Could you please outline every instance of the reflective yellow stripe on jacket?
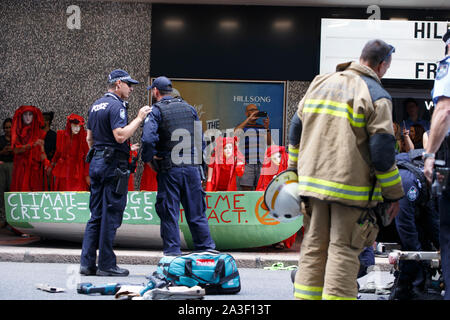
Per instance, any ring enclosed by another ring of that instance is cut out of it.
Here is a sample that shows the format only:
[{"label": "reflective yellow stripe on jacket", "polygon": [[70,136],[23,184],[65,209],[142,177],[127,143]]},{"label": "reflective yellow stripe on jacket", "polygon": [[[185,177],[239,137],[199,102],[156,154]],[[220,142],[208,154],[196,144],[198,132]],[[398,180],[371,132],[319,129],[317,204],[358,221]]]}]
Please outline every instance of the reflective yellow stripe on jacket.
[{"label": "reflective yellow stripe on jacket", "polygon": [[294,286],[295,290],[294,295],[296,298],[310,300],[322,300],[322,295],[323,287],[318,287],[306,286],[295,283]]},{"label": "reflective yellow stripe on jacket", "polygon": [[291,146],[289,146],[289,160],[294,161],[292,162],[296,162],[298,161],[298,157],[299,149],[297,148],[295,148]]},{"label": "reflective yellow stripe on jacket", "polygon": [[399,172],[397,168],[396,167],[393,171],[383,174],[376,174],[376,176],[380,183],[382,188],[384,188],[392,186],[396,184],[401,183],[401,178]]},{"label": "reflective yellow stripe on jacket", "polygon": [[351,107],[346,103],[338,102],[330,100],[308,99],[305,103],[303,110],[304,113],[310,113],[327,114],[338,117],[347,118],[352,126],[357,127],[365,127],[366,124],[364,115],[362,114],[355,113]]},{"label": "reflective yellow stripe on jacket", "polygon": [[[359,201],[368,201],[372,186],[363,187],[365,186],[352,186],[319,179],[303,176],[299,176],[299,190],[303,190],[312,192],[323,195],[330,196],[337,198]],[[374,191],[372,197],[373,200],[382,201],[381,190],[378,186]]]}]

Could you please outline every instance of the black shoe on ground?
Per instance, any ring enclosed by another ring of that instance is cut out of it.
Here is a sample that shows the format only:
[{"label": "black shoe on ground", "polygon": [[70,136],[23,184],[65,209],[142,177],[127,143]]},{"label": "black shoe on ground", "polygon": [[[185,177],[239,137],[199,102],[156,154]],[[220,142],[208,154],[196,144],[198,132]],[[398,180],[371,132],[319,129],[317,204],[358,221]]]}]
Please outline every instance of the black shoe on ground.
[{"label": "black shoe on ground", "polygon": [[411,290],[409,286],[395,285],[391,290],[390,297],[389,295],[389,300],[411,300]]},{"label": "black shoe on ground", "polygon": [[117,266],[114,267],[110,269],[104,270],[97,269],[96,275],[99,276],[113,276],[124,277],[129,275],[129,270],[122,268],[120,268]]},{"label": "black shoe on ground", "polygon": [[97,267],[92,267],[80,266],[80,270],[79,273],[86,276],[95,276],[97,271]]},{"label": "black shoe on ground", "polygon": [[289,276],[291,276],[291,280],[293,284],[295,283],[295,279],[297,271],[297,269],[295,269],[291,271],[291,275]]}]

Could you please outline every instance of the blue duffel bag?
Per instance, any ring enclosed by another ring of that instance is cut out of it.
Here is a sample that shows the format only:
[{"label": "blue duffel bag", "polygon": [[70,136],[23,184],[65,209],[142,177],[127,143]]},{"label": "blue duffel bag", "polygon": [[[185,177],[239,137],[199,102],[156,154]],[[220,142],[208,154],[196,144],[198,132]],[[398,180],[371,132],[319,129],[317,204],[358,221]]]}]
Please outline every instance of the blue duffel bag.
[{"label": "blue duffel bag", "polygon": [[197,285],[205,289],[205,294],[230,294],[239,293],[241,286],[240,278],[236,262],[231,255],[224,253],[219,253],[201,252],[199,253],[194,253],[178,256],[164,256],[159,262],[155,273],[162,275],[169,281],[176,285],[191,287]]}]

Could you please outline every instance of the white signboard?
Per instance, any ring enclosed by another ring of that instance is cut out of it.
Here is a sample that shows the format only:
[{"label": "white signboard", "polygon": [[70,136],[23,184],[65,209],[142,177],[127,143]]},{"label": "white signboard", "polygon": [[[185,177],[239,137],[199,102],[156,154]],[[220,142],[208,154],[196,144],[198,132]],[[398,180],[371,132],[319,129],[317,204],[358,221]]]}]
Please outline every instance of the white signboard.
[{"label": "white signboard", "polygon": [[447,22],[417,21],[377,20],[331,19],[322,19],[321,36],[320,73],[334,72],[337,64],[350,61],[358,61],[363,47],[369,40],[378,38],[396,47],[391,66],[384,78],[397,79],[411,79],[434,80],[438,61],[444,57],[444,44],[441,38],[447,30]]}]

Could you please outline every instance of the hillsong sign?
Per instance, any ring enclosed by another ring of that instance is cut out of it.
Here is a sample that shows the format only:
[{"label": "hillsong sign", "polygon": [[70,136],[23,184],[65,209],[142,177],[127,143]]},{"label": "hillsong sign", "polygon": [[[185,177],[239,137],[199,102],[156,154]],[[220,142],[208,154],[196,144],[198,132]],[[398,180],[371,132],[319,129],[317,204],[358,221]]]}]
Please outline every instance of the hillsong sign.
[{"label": "hillsong sign", "polygon": [[431,80],[435,78],[438,63],[444,56],[444,44],[441,37],[447,32],[448,22],[388,20],[321,19],[321,38],[320,73],[334,72],[337,64],[350,61],[358,61],[362,49],[367,41],[376,38],[381,39],[395,47],[392,64],[390,68],[384,77],[388,79]]}]

